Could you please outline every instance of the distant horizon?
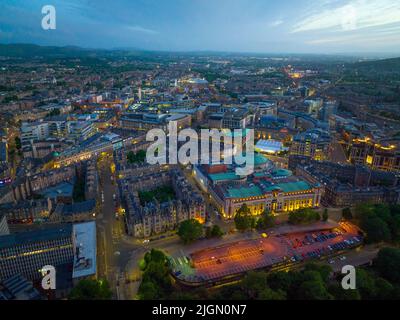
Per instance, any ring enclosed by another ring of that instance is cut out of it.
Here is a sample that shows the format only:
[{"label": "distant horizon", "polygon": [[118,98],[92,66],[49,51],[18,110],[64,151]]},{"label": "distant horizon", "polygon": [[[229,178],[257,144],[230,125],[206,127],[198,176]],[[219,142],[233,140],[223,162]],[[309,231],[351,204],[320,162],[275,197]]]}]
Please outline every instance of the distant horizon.
[{"label": "distant horizon", "polygon": [[14,46],[23,45],[32,45],[40,47],[69,48],[75,48],[83,50],[124,51],[155,52],[177,54],[197,54],[202,53],[206,54],[251,55],[291,56],[289,55],[300,56],[329,56],[336,57],[359,58],[381,58],[383,59],[400,58],[400,53],[388,52],[335,52],[268,52],[246,51],[231,51],[207,49],[197,50],[183,50],[151,49],[147,49],[136,47],[99,47],[83,46],[72,44],[59,45],[55,44],[43,44],[31,42],[0,42],[0,45],[16,45]]}]

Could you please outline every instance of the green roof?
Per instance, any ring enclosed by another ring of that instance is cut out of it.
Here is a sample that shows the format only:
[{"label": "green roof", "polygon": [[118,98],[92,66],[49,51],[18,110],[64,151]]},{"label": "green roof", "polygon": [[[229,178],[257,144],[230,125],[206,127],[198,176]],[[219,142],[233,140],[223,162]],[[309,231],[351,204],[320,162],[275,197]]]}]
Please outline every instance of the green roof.
[{"label": "green roof", "polygon": [[227,172],[225,173],[209,174],[210,179],[215,182],[216,181],[232,180],[236,180],[240,178],[239,176],[234,173],[236,172]]},{"label": "green roof", "polygon": [[293,174],[292,171],[284,169],[278,169],[272,172],[272,176],[276,177],[279,176],[291,176]]},{"label": "green roof", "polygon": [[299,181],[295,182],[279,183],[277,184],[268,186],[267,189],[269,191],[280,189],[284,192],[286,193],[290,192],[294,192],[305,191],[311,189],[311,187],[307,182],[303,181]]},{"label": "green roof", "polygon": [[242,129],[242,131],[241,132],[234,130],[223,130],[225,136],[230,137],[238,137],[236,136],[246,137],[250,130],[251,129]]},{"label": "green roof", "polygon": [[267,163],[269,160],[264,156],[258,153],[255,153],[254,158],[254,165],[257,166]]},{"label": "green roof", "polygon": [[233,198],[244,198],[253,197],[262,196],[263,194],[262,190],[257,186],[254,186],[250,187],[245,187],[232,189],[228,189],[228,197]]}]

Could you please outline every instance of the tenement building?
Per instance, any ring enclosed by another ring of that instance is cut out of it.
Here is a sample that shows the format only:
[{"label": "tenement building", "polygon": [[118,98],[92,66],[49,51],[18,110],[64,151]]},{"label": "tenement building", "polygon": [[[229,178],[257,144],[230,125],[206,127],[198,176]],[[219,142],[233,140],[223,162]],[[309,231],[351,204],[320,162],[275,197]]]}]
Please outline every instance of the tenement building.
[{"label": "tenement building", "polygon": [[[137,170],[128,170],[125,168],[124,173],[118,183],[122,206],[124,207],[128,233],[133,236],[140,238],[147,237],[176,229],[179,224],[183,221],[191,219],[195,219],[202,223],[205,221],[205,204],[202,197],[188,182],[181,171],[177,168],[173,168],[168,167],[156,167],[157,170],[149,170],[143,169],[141,174],[136,174]],[[129,172],[136,172],[133,176]]]}]

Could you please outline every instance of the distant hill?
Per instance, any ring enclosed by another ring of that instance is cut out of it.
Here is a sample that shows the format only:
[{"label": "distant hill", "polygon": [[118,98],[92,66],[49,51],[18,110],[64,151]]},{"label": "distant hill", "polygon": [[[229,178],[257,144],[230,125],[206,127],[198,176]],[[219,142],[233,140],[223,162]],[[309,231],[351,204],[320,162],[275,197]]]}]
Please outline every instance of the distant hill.
[{"label": "distant hill", "polygon": [[360,71],[376,71],[388,73],[400,73],[400,56],[399,58],[395,58],[379,60],[370,61],[366,61],[355,63],[352,65],[352,69],[353,68]]},{"label": "distant hill", "polygon": [[103,54],[107,51],[105,50],[83,49],[83,48],[72,46],[59,47],[53,46],[42,46],[31,44],[0,44],[0,56],[6,57],[21,58],[46,57],[72,57],[95,56],[101,54]]}]

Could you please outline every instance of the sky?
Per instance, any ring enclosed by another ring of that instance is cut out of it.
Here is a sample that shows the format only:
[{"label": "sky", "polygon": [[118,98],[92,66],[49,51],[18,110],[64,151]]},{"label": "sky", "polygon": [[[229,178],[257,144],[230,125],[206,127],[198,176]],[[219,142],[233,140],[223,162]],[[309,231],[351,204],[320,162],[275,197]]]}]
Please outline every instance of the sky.
[{"label": "sky", "polygon": [[[277,53],[394,53],[400,53],[400,0],[194,0],[5,0],[1,0],[0,9],[0,43],[32,43],[44,45],[72,45],[91,48],[134,48],[148,50],[179,51],[215,51]],[[56,30],[43,30],[41,25],[44,15],[41,11],[44,5],[53,5],[56,10]]]}]

